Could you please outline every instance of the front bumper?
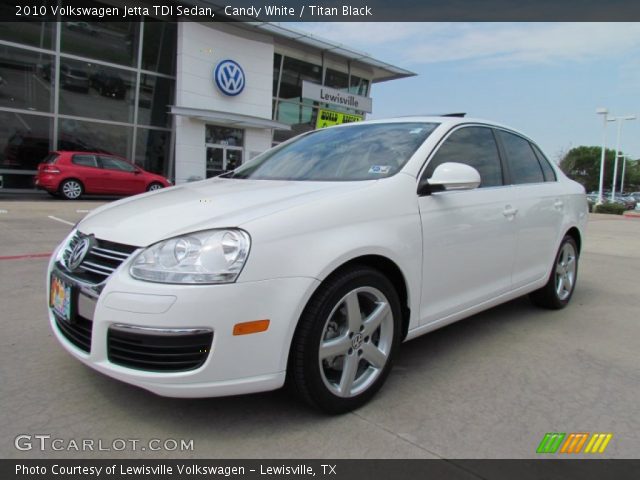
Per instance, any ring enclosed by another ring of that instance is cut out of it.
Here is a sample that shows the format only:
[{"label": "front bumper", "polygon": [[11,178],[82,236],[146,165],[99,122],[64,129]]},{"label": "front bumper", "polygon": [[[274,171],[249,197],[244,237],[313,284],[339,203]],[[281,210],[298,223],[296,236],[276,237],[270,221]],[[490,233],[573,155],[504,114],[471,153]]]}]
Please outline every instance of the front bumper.
[{"label": "front bumper", "polygon": [[[91,323],[89,354],[72,343],[62,332],[50,307],[48,311],[50,324],[57,339],[70,354],[87,365],[111,377],[146,389],[160,395],[174,397],[209,397],[240,394],[277,389],[284,384],[289,350],[295,327],[305,305],[319,283],[314,278],[283,278],[252,282],[217,285],[171,285],[143,282],[129,277],[127,261],[112,274],[100,288],[93,288],[75,280],[55,266],[55,252],[48,269],[47,288],[49,292],[52,271],[58,273],[78,291],[78,307]],[[190,371],[168,372],[147,371],[118,365],[109,360],[108,334],[110,328],[117,324],[153,329],[204,329],[213,331],[213,341],[207,357],[201,366]],[[233,336],[233,327],[238,323],[265,319],[270,319],[268,331],[247,335]]]}]

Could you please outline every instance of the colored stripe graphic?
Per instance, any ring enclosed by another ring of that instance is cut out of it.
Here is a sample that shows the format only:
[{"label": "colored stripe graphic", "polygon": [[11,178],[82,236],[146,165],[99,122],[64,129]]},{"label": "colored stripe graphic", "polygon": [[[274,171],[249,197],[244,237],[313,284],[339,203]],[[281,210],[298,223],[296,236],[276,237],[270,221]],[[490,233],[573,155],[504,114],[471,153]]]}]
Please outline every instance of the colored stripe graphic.
[{"label": "colored stripe graphic", "polygon": [[584,453],[604,453],[609,443],[613,436],[613,433],[595,433],[592,437],[587,446]]},{"label": "colored stripe graphic", "polygon": [[559,453],[571,453],[575,454],[580,453],[584,444],[589,436],[589,433],[572,433],[568,435],[568,436]]},{"label": "colored stripe graphic", "polygon": [[565,437],[567,433],[546,433],[543,439],[537,448],[536,453],[556,453],[562,441]]}]

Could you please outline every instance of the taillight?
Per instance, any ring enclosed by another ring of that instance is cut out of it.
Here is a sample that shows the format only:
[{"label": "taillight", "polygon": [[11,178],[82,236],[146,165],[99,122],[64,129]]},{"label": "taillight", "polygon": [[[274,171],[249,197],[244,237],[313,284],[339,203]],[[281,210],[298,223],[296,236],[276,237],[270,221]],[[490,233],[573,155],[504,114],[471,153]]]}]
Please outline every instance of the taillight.
[{"label": "taillight", "polygon": [[48,165],[44,167],[43,172],[46,173],[55,174],[59,174],[60,172],[61,171],[57,168],[53,166],[48,166]]}]

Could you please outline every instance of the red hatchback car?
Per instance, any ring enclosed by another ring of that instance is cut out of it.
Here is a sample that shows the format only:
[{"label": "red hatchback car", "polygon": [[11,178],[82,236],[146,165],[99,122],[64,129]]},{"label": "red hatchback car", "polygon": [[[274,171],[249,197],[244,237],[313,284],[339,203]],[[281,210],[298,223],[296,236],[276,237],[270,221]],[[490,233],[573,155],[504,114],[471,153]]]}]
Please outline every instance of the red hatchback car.
[{"label": "red hatchback car", "polygon": [[56,151],[49,154],[38,166],[38,172],[36,176],[36,187],[47,191],[53,195],[60,195],[66,199],[73,200],[85,194],[133,195],[170,186],[171,182],[164,177],[146,171],[119,157],[105,153],[72,151]]}]

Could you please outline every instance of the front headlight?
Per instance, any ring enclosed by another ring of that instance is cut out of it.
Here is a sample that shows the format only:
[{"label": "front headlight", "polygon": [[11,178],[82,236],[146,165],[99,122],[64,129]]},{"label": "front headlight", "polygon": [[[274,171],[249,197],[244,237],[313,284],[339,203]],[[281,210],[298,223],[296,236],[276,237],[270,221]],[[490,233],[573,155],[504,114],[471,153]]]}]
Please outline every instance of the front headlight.
[{"label": "front headlight", "polygon": [[242,230],[236,229],[202,231],[173,238],[158,243],[147,248],[135,257],[130,268],[130,273],[134,278],[154,282],[167,283],[200,284],[232,283],[236,280],[243,267],[249,252],[250,244],[250,236]]}]

